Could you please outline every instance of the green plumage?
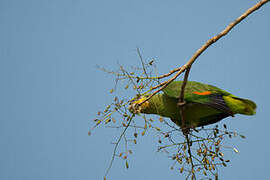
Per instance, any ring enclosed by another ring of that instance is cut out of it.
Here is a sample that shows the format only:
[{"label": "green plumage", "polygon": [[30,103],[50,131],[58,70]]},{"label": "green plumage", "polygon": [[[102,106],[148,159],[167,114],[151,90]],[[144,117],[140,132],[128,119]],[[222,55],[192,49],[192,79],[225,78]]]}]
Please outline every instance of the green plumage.
[{"label": "green plumage", "polygon": [[[188,81],[185,88],[184,99],[185,103],[183,107],[183,114],[186,125],[190,127],[195,127],[202,126],[215,123],[229,116],[234,116],[234,114],[240,114],[251,115],[255,114],[256,104],[250,100],[246,99],[239,98],[225,91],[214,86],[192,81]],[[177,104],[179,99],[182,83],[182,81],[174,81],[167,86],[163,91],[163,93],[156,94],[147,102],[141,106],[140,113],[151,114],[156,114],[161,116],[170,118],[173,122],[180,126],[181,124],[180,108]],[[140,102],[146,97],[140,97],[142,98],[132,103],[135,104]]]}]

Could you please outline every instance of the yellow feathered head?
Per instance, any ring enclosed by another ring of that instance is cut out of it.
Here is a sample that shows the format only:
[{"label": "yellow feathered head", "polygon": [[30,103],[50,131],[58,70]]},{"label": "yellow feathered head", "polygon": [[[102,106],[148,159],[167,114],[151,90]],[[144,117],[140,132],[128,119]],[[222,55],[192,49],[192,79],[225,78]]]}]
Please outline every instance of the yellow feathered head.
[{"label": "yellow feathered head", "polygon": [[[130,112],[137,114],[143,112],[143,110],[147,108],[149,106],[149,102],[144,100],[147,98],[147,96],[139,96],[139,97],[132,101],[131,102],[128,108]],[[142,104],[140,104],[144,101],[146,101]]]}]

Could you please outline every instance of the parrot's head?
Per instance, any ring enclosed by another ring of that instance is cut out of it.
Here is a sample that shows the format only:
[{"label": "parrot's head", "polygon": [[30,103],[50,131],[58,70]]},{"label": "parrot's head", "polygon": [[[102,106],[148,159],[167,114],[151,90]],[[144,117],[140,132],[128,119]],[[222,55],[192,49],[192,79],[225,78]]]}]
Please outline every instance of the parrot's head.
[{"label": "parrot's head", "polygon": [[144,101],[147,99],[148,95],[143,95],[145,96],[139,96],[134,99],[136,100],[131,101],[131,102],[128,108],[130,112],[135,114],[142,113],[149,107],[149,101]]}]

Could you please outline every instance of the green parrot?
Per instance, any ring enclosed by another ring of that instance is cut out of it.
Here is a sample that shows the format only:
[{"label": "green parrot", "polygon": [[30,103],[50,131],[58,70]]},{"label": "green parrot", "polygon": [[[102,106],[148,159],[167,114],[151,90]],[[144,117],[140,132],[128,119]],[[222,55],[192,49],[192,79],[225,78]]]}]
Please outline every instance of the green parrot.
[{"label": "green parrot", "polygon": [[172,81],[167,87],[163,89],[163,93],[159,93],[155,95],[149,100],[145,102],[135,111],[136,105],[144,101],[148,96],[140,96],[137,100],[133,101],[129,107],[129,110],[134,113],[155,114],[165,117],[169,118],[176,124],[181,127],[181,121],[180,108],[182,109],[183,115],[185,122],[185,126],[192,128],[203,126],[215,123],[229,116],[234,116],[235,114],[254,115],[256,112],[256,104],[250,100],[237,97],[225,91],[214,86],[193,81],[188,81],[185,88],[184,95],[184,99],[185,103],[181,107],[178,104],[181,88],[183,81]]}]

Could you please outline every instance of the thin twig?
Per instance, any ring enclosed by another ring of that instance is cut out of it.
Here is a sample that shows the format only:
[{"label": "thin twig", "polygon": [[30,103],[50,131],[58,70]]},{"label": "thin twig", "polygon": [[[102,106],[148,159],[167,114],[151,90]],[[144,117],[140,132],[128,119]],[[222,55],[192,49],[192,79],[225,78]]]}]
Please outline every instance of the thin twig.
[{"label": "thin twig", "polygon": [[194,170],[193,158],[190,145],[189,135],[187,134],[185,134],[186,142],[187,140],[188,152],[191,165],[191,171],[194,178],[196,179],[195,173],[194,172],[195,168]]},{"label": "thin twig", "polygon": [[[187,141],[183,141],[185,142],[171,144],[163,146],[160,146],[159,149],[162,149],[170,147],[175,146],[186,144],[189,142]],[[217,137],[213,137],[211,138],[204,138],[196,140],[193,140],[192,143],[197,142],[211,141],[216,139],[219,137],[215,138]],[[226,134],[222,134],[222,136],[224,135]]]},{"label": "thin twig", "polygon": [[127,125],[124,130],[123,130],[116,143],[115,142],[115,146],[113,152],[112,158],[110,162],[109,166],[106,171],[105,176],[106,177],[110,170],[114,161],[116,154],[117,148],[122,138],[125,134],[125,133],[127,130],[132,120],[132,118],[136,115],[132,114],[132,116],[131,116]]},{"label": "thin twig", "polygon": [[144,64],[142,56],[140,52],[139,48],[137,48],[137,52],[141,62],[145,76],[148,78],[148,75]]}]

